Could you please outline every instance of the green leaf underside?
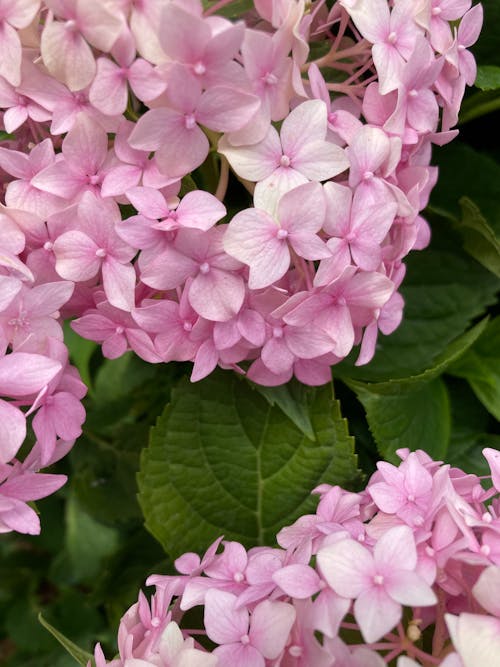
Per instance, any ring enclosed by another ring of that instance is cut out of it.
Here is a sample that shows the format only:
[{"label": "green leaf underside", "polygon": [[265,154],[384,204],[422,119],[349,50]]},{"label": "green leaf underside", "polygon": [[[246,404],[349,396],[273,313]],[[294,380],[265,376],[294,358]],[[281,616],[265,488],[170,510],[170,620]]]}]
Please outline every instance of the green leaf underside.
[{"label": "green leaf underside", "polygon": [[467,197],[460,198],[460,204],[462,208],[462,219],[457,224],[457,228],[463,238],[465,250],[479,262],[498,277],[500,278],[500,241],[492,228],[484,218],[476,204]]},{"label": "green leaf underside", "polygon": [[489,323],[485,331],[473,346],[455,363],[450,368],[450,372],[455,375],[466,379],[479,400],[496,419],[500,420],[500,316]]},{"label": "green leaf underside", "polygon": [[315,502],[309,492],[322,482],[351,486],[358,481],[354,443],[329,385],[309,392],[309,412],[316,442],[312,442],[284,414],[280,408],[271,406],[262,396],[232,374],[219,371],[200,383],[191,384],[184,379],[172,393],[172,401],[151,431],[150,446],[143,452],[139,476],[140,500],[147,527],[173,558],[185,551],[204,551],[211,542],[222,534],[228,539],[238,540],[246,546],[273,544],[278,530],[314,508]]},{"label": "green leaf underside", "polygon": [[288,384],[275,387],[270,387],[253,385],[256,390],[265,398],[271,406],[277,405],[283,412],[310,440],[315,441],[315,436],[310,417],[308,413],[307,398],[307,389],[298,382],[292,380]]},{"label": "green leaf underside", "polygon": [[407,447],[411,450],[423,449],[438,461],[445,458],[450,436],[450,421],[449,400],[445,384],[440,377],[419,386],[414,390],[399,394],[378,394],[356,383],[355,390],[366,411],[366,415],[370,430],[376,442],[380,454],[387,460],[396,463],[400,460],[395,453],[398,448]]},{"label": "green leaf underside", "polygon": [[39,621],[54,637],[74,659],[77,663],[83,667],[86,667],[89,661],[94,665],[93,656],[79,647],[66,637],[49,623],[40,613],[38,616]]}]

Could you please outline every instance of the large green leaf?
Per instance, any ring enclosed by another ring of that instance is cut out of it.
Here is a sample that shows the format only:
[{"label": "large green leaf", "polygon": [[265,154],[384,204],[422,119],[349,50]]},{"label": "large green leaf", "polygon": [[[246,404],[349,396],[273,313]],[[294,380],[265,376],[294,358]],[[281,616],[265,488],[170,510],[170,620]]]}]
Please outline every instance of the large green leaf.
[{"label": "large green leaf", "polygon": [[447,451],[450,435],[450,414],[446,386],[439,376],[454,362],[462,356],[483,334],[487,326],[487,317],[470,330],[452,342],[440,356],[435,360],[433,365],[418,375],[376,383],[364,383],[348,379],[344,380],[357,396],[365,408],[367,421],[380,453],[383,457],[396,462],[396,449],[407,446],[412,450],[422,448],[436,459],[443,459]]},{"label": "large green leaf", "polygon": [[487,327],[485,331],[474,345],[455,363],[450,367],[450,372],[455,375],[466,379],[476,395],[486,408],[496,419],[500,420],[500,317],[496,317]]},{"label": "large green leaf", "polygon": [[230,373],[219,371],[200,383],[191,384],[184,379],[172,393],[172,401],[152,430],[149,447],[143,451],[139,476],[140,500],[147,527],[172,557],[184,551],[200,551],[221,534],[249,546],[273,543],[277,531],[314,507],[310,491],[321,482],[351,486],[358,480],[353,438],[349,434],[330,386],[309,390],[308,410],[316,442],[311,441],[277,406],[272,406],[246,383]]},{"label": "large green leaf", "polygon": [[403,393],[377,393],[372,386],[355,383],[351,385],[365,409],[368,423],[380,453],[384,458],[394,463],[399,460],[395,452],[400,448],[407,447],[412,450],[422,449],[428,452],[434,459],[441,460],[446,456],[450,434],[450,417],[448,397],[444,382],[439,377],[429,382],[415,387]]}]

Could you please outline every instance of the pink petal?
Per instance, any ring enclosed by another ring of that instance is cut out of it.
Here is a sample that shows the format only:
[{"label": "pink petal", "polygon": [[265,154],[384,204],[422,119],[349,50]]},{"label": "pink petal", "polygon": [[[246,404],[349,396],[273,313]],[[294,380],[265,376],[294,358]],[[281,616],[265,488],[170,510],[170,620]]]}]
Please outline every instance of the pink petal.
[{"label": "pink petal", "polygon": [[216,647],[213,652],[217,659],[217,667],[265,667],[265,661],[260,652],[251,645],[243,645],[239,642]]},{"label": "pink petal", "polygon": [[391,529],[380,538],[375,546],[374,553],[374,558],[376,563],[381,566],[383,565],[387,570],[396,569],[412,570],[416,567],[417,561],[417,554],[412,530],[407,526],[398,526]]},{"label": "pink petal", "polygon": [[40,533],[40,522],[35,511],[23,502],[19,501],[14,501],[14,506],[12,509],[0,512],[0,527],[3,523],[8,528],[24,534],[29,534],[36,535]]},{"label": "pink petal", "polygon": [[276,375],[280,375],[286,373],[292,369],[295,358],[293,354],[288,347],[287,343],[281,338],[272,337],[264,346],[261,352],[261,358],[262,362],[270,371]]},{"label": "pink petal", "polygon": [[176,211],[179,224],[184,227],[189,227],[199,229],[205,231],[211,227],[226,215],[226,210],[225,206],[209,193],[201,190],[197,190],[186,193]]},{"label": "pink petal", "polygon": [[260,181],[271,175],[278,166],[282,153],[281,145],[278,133],[272,125],[268,131],[266,136],[260,143],[247,147],[237,147],[233,146],[223,137],[219,142],[218,151],[225,156],[236,173],[243,178],[253,181]]},{"label": "pink petal", "polygon": [[102,261],[96,254],[98,247],[94,241],[85,234],[79,231],[72,231],[62,234],[55,242],[53,248],[54,253],[56,257],[56,270],[61,277],[69,280],[78,281],[83,281],[94,277],[99,271]]},{"label": "pink petal", "polygon": [[19,86],[21,79],[21,66],[22,46],[17,32],[6,20],[0,20],[0,74],[10,83],[14,86]]},{"label": "pink petal", "polygon": [[199,273],[194,279],[189,289],[188,296],[192,308],[204,318],[214,321],[225,321],[230,319],[238,313],[243,303],[245,295],[245,285],[243,279],[238,275],[217,269],[212,267],[207,274]]},{"label": "pink petal", "polygon": [[257,183],[254,192],[254,207],[267,211],[270,215],[276,215],[278,203],[282,196],[286,193],[300,185],[307,183],[308,179],[300,172],[290,167],[278,167],[273,173],[263,180]]},{"label": "pink petal", "polygon": [[127,190],[126,194],[130,202],[137,210],[141,214],[153,220],[158,220],[167,216],[170,210],[161,192],[152,188],[146,187],[135,187]]},{"label": "pink petal", "polygon": [[294,108],[283,122],[280,134],[284,154],[293,159],[310,144],[325,140],[327,129],[327,108],[325,103],[321,100],[308,100]]},{"label": "pink petal", "polygon": [[94,107],[103,113],[109,115],[117,115],[123,113],[127,106],[128,91],[126,80],[123,79],[121,68],[104,56],[97,60],[97,72],[89,91],[89,100]]},{"label": "pink petal", "polygon": [[108,139],[107,134],[101,126],[89,116],[84,113],[79,113],[72,128],[65,138],[62,145],[62,151],[65,158],[69,163],[78,167],[78,171],[84,174],[92,175],[96,174],[105,160],[108,152]]},{"label": "pink petal", "polygon": [[[18,408],[5,401],[0,399],[0,463],[9,463],[17,453],[23,442],[26,435],[26,419],[22,411]],[[1,486],[2,494],[8,495],[5,489],[5,483]]]},{"label": "pink petal", "polygon": [[130,264],[123,264],[119,262],[112,256],[107,256],[102,266],[102,273],[104,289],[110,304],[118,308],[129,312],[134,308],[135,302],[135,296],[136,274],[134,267]]},{"label": "pink petal", "polygon": [[28,112],[27,107],[23,106],[13,106],[5,111],[3,117],[3,122],[5,129],[8,133],[13,133],[27,120],[28,116]]},{"label": "pink petal", "polygon": [[361,592],[354,603],[354,615],[360,629],[365,642],[370,643],[375,642],[382,638],[385,634],[394,628],[400,620],[402,615],[402,610],[401,605],[391,599],[387,594],[382,587],[374,586],[369,589]]},{"label": "pink petal", "polygon": [[22,286],[22,282],[16,278],[0,275],[0,312],[6,309],[20,291]]},{"label": "pink petal", "polygon": [[283,650],[287,642],[290,632],[295,620],[296,613],[293,606],[284,602],[280,602],[265,600],[257,605],[252,614],[250,624],[250,630],[249,634],[251,643],[264,657],[271,660],[276,659]]},{"label": "pink petal", "polygon": [[219,644],[229,644],[233,642],[239,642],[241,636],[248,632],[249,615],[246,609],[235,609],[236,598],[233,594],[215,589],[211,589],[206,594],[205,601],[204,622],[208,637],[213,641]]},{"label": "pink petal", "polygon": [[0,359],[0,393],[4,395],[16,397],[33,394],[37,392],[50,382],[61,369],[60,363],[42,355],[19,352],[14,352]]},{"label": "pink petal", "polygon": [[121,164],[110,169],[104,177],[101,187],[101,193],[102,197],[115,197],[122,194],[139,184],[142,174],[142,169],[136,165],[126,164]]},{"label": "pink petal", "polygon": [[218,132],[229,132],[238,130],[245,125],[256,112],[261,104],[259,98],[251,94],[224,86],[213,86],[203,93],[197,109],[197,119],[203,125]]},{"label": "pink petal", "polygon": [[271,217],[264,212],[256,209],[248,209],[237,214],[233,219],[228,227],[224,236],[224,248],[227,253],[250,266],[249,288],[254,289],[266,287],[282,277],[288,269],[290,264],[290,254],[285,240],[278,239],[276,235],[280,230]]},{"label": "pink petal", "polygon": [[278,218],[282,227],[290,232],[309,232],[311,235],[317,233],[323,225],[326,210],[326,206],[321,186],[317,183],[307,183],[297,187],[283,195],[278,205]]},{"label": "pink petal", "polygon": [[321,549],[317,555],[317,560],[321,573],[326,581],[336,593],[346,598],[357,598],[367,587],[367,582],[370,576],[374,571],[374,564],[370,552],[363,546],[351,539],[346,539]]},{"label": "pink petal", "polygon": [[385,589],[392,599],[404,605],[413,607],[428,606],[432,606],[437,604],[437,599],[434,593],[430,587],[421,576],[414,572],[397,570],[384,577],[384,583]]},{"label": "pink petal", "polygon": [[152,67],[150,63],[145,60],[139,58],[133,62],[129,70],[129,83],[136,96],[142,101],[147,102],[156,98],[165,90],[167,84]]},{"label": "pink petal", "polygon": [[67,480],[66,475],[61,475],[24,472],[23,474],[9,479],[2,484],[2,493],[9,497],[24,501],[38,500],[52,494],[64,485]]},{"label": "pink petal", "polygon": [[79,32],[68,30],[64,23],[53,20],[45,25],[41,37],[41,54],[45,65],[51,74],[60,81],[66,84],[71,91],[81,90],[91,83],[96,71],[96,65],[91,48]]},{"label": "pink petal", "polygon": [[319,591],[320,587],[320,579],[315,570],[306,565],[298,564],[293,564],[284,567],[273,574],[272,580],[289,596],[299,599],[305,599],[310,597]]},{"label": "pink petal", "polygon": [[167,55],[179,62],[194,64],[198,61],[202,60],[206,46],[210,40],[211,32],[209,25],[200,18],[182,9],[179,5],[169,4],[162,11],[159,33],[161,46]]}]

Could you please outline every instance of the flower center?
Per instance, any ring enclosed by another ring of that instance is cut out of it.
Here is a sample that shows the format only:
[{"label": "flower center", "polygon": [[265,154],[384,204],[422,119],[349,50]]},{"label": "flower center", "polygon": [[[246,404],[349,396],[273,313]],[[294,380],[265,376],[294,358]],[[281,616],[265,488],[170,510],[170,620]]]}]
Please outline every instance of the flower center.
[{"label": "flower center", "polygon": [[302,654],[302,647],[297,645],[291,645],[288,650],[289,654],[293,657],[300,657]]},{"label": "flower center", "polygon": [[282,229],[282,228],[278,230],[276,235],[278,239],[283,240],[287,238],[288,236],[288,232],[286,229]]},{"label": "flower center", "polygon": [[201,76],[205,74],[206,70],[206,66],[200,61],[193,66],[193,70],[194,72],[197,76]]},{"label": "flower center", "polygon": [[106,250],[103,248],[98,248],[95,253],[96,257],[102,258],[106,257]]},{"label": "flower center", "polygon": [[261,78],[261,79],[265,84],[270,85],[272,86],[277,84],[278,83],[278,79],[274,74],[270,72],[266,72]]},{"label": "flower center", "polygon": [[384,577],[382,575],[378,574],[376,575],[374,575],[373,580],[374,584],[378,586],[382,585],[384,581]]},{"label": "flower center", "polygon": [[290,157],[286,155],[282,155],[280,159],[280,166],[287,168],[290,166],[291,162],[291,161]]},{"label": "flower center", "polygon": [[194,114],[186,114],[184,118],[184,122],[186,129],[190,130],[194,128],[196,124],[196,120]]},{"label": "flower center", "polygon": [[206,262],[205,262],[200,265],[199,269],[201,273],[206,275],[209,271],[210,269],[210,265]]},{"label": "flower center", "polygon": [[250,643],[250,639],[248,635],[249,634],[244,634],[240,639],[241,644],[246,645],[247,645]]}]

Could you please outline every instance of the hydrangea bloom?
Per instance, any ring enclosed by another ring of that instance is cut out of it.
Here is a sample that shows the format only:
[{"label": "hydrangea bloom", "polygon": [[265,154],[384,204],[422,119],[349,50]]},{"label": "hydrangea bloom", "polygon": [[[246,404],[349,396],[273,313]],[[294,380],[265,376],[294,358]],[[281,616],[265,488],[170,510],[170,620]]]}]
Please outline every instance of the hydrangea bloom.
[{"label": "hydrangea bloom", "polygon": [[[481,667],[500,664],[500,550],[498,546],[500,497],[496,486],[484,490],[479,478],[434,461],[422,451],[399,450],[401,465],[389,467],[382,462],[362,493],[356,494],[324,484],[313,491],[321,497],[315,514],[300,517],[295,523],[277,534],[278,547],[255,547],[246,551],[240,543],[218,539],[201,559],[194,554],[183,554],[175,563],[179,575],[152,575],[146,583],[157,586],[149,604],[141,591],[138,602],[122,618],[118,637],[119,657],[107,663],[98,645],[95,652],[97,667],[132,667],[212,664],[243,667],[328,667],[335,663],[351,667],[382,667],[397,658],[397,667],[419,667],[430,664],[445,667]],[[204,628],[182,630],[184,611],[200,605],[204,607]],[[416,499],[411,484],[416,479],[426,480],[425,494]],[[493,480],[498,472],[491,448],[485,450]],[[218,646],[209,651],[203,638],[204,634]],[[419,522],[413,512],[401,510],[405,505],[418,508]],[[186,650],[185,663],[170,657]],[[428,493],[432,503],[421,500]]]},{"label": "hydrangea bloom", "polygon": [[[470,51],[482,24],[482,8],[469,2],[385,0],[337,0],[327,12],[323,2],[306,3],[301,0],[255,0],[253,11],[232,22],[204,8],[201,0],[132,3],[120,0],[0,0],[0,130],[16,134],[2,139],[0,147],[1,206],[0,215],[0,363],[6,368],[18,358],[28,377],[40,368],[37,381],[22,388],[4,382],[0,407],[7,427],[0,431],[0,461],[5,467],[1,489],[8,489],[11,476],[33,480],[40,469],[64,454],[78,435],[85,415],[79,403],[85,392],[62,344],[61,317],[74,318],[74,330],[103,345],[104,354],[114,359],[130,348],[149,362],[193,361],[193,381],[206,377],[217,365],[244,373],[260,384],[279,385],[294,376],[310,386],[328,381],[331,367],[362,343],[357,363],[367,363],[374,353],[378,333],[391,333],[401,321],[403,302],[398,289],[403,276],[405,255],[428,244],[429,228],[420,214],[437,176],[430,164],[431,145],[450,141],[465,85],[474,82],[475,64]],[[228,210],[226,192],[237,180],[249,193],[240,211]],[[15,459],[26,432],[26,418],[31,418],[37,442],[24,462]],[[323,48],[320,58],[310,55],[311,37]]]}]

